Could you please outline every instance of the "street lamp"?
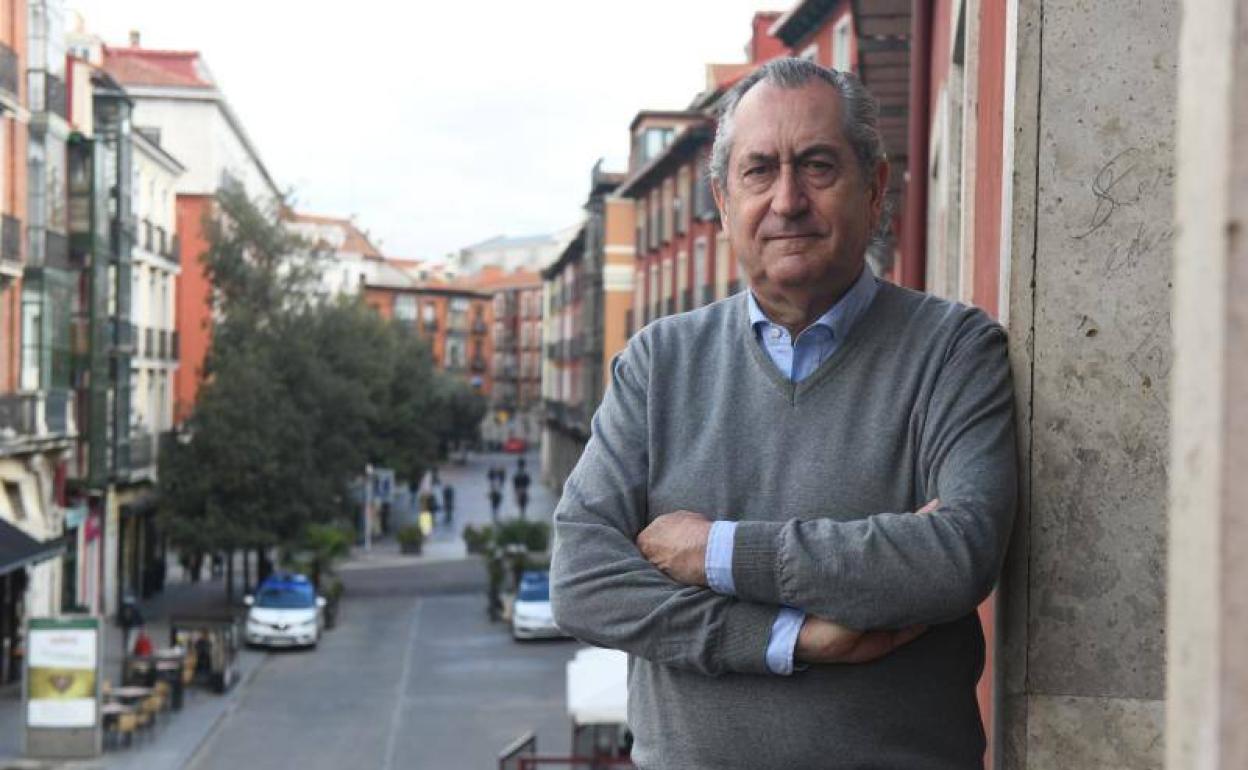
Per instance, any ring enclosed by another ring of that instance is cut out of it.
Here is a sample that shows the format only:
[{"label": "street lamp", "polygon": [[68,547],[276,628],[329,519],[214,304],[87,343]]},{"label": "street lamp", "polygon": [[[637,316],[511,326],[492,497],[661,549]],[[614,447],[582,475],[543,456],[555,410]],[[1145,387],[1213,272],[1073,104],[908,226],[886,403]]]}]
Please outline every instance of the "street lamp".
[{"label": "street lamp", "polygon": [[365,467],[364,494],[364,504],[362,514],[364,538],[364,547],[366,551],[371,551],[371,530],[370,515],[372,491],[372,484],[373,466],[367,463]]}]

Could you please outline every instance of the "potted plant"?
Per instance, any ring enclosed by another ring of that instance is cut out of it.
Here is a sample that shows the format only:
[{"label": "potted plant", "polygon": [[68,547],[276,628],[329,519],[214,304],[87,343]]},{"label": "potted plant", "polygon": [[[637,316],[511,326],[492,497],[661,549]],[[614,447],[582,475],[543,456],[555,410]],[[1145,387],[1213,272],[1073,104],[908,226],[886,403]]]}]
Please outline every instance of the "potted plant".
[{"label": "potted plant", "polygon": [[408,525],[399,529],[396,536],[400,546],[401,553],[408,554],[420,554],[423,546],[424,535],[419,526],[413,525]]}]

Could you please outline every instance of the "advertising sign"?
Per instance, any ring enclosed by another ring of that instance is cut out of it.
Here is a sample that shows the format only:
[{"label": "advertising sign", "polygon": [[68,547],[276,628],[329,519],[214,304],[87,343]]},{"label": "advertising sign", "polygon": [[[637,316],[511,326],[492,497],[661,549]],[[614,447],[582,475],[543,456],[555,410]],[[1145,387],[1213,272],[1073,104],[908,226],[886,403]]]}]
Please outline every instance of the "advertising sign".
[{"label": "advertising sign", "polygon": [[91,728],[97,724],[97,675],[100,650],[99,622],[94,618],[52,619],[31,618],[29,627],[27,695],[27,726],[41,728]]}]

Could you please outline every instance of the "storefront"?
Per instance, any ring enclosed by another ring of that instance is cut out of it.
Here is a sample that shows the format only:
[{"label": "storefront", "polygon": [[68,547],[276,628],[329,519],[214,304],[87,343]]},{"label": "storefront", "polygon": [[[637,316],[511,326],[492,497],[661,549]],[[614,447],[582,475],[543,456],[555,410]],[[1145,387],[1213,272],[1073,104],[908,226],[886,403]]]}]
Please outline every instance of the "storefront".
[{"label": "storefront", "polygon": [[60,555],[64,546],[60,539],[44,542],[32,538],[20,529],[0,518],[0,685],[20,680],[25,649],[22,634],[28,606],[29,571],[42,562]]}]

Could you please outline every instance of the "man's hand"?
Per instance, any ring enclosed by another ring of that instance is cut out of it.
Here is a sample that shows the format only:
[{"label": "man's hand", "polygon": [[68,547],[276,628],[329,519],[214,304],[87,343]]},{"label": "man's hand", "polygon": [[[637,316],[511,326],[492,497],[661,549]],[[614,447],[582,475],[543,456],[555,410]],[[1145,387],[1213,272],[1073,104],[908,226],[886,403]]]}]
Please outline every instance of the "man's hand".
[{"label": "man's hand", "polygon": [[686,585],[706,587],[707,583],[705,569],[706,551],[712,522],[703,515],[692,511],[681,510],[659,516],[640,533],[637,539],[637,545],[643,556],[671,578]]},{"label": "man's hand", "polygon": [[794,653],[795,662],[811,664],[852,663],[865,663],[881,658],[899,647],[912,641],[927,630],[927,626],[913,626],[895,631],[855,631],[828,620],[808,615],[799,633]]}]

